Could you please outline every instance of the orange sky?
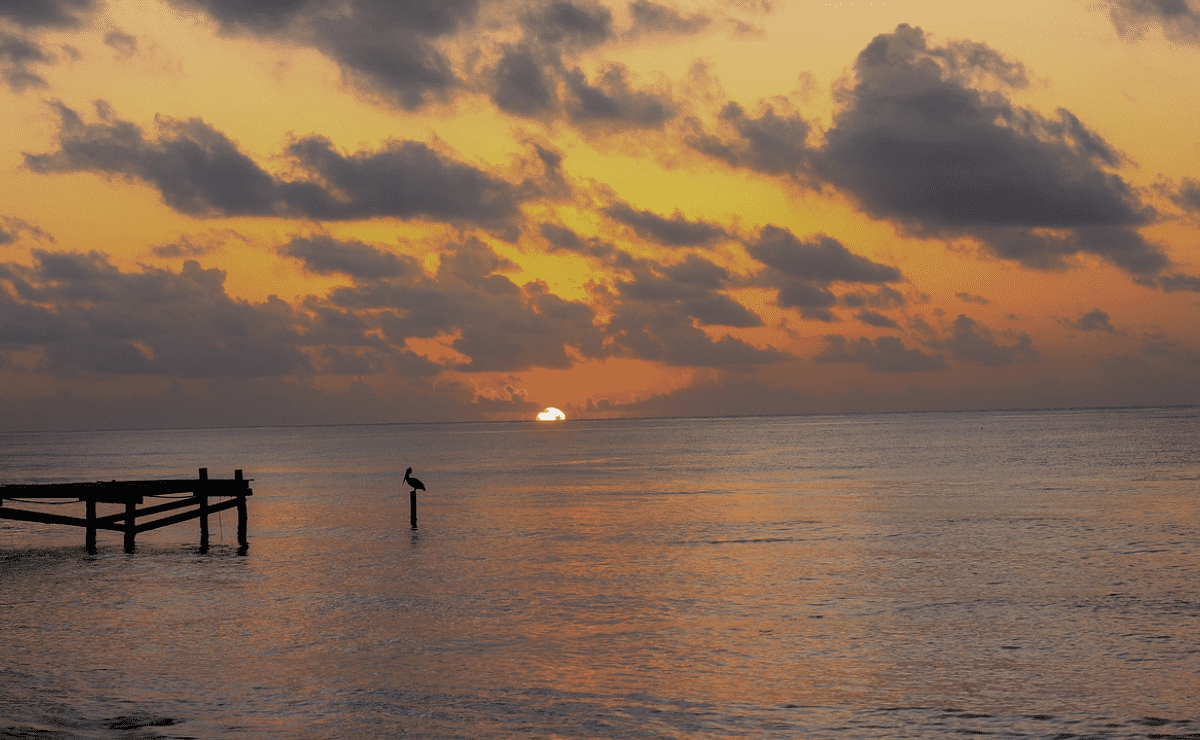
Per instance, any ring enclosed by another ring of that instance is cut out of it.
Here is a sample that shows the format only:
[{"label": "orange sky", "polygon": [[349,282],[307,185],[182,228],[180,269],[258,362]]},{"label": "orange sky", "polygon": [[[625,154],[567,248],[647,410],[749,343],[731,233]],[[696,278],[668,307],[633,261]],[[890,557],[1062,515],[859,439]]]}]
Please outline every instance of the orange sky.
[{"label": "orange sky", "polygon": [[861,4],[735,0],[703,3],[633,2],[230,2],[226,0],[41,0],[0,9],[0,428],[10,429],[531,418],[546,405],[580,417],[1200,403],[1200,2],[1169,15],[1131,0],[969,4],[922,0]]}]

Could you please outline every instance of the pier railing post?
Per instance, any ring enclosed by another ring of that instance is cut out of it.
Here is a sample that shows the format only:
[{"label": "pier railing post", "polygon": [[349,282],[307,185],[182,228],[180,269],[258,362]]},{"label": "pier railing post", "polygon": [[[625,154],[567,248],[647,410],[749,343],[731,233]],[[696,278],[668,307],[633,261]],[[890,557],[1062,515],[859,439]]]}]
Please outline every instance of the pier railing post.
[{"label": "pier railing post", "polygon": [[124,551],[127,553],[133,553],[135,548],[136,522],[136,500],[133,498],[127,498],[125,502],[124,545]]},{"label": "pier railing post", "polygon": [[87,521],[85,539],[85,549],[88,554],[96,555],[96,502],[93,498],[86,501],[86,519]]},{"label": "pier railing post", "polygon": [[200,482],[195,493],[199,506],[200,548],[200,553],[206,553],[209,548],[208,500],[207,492],[205,489],[205,483],[207,480],[207,468],[199,468],[198,477]]}]

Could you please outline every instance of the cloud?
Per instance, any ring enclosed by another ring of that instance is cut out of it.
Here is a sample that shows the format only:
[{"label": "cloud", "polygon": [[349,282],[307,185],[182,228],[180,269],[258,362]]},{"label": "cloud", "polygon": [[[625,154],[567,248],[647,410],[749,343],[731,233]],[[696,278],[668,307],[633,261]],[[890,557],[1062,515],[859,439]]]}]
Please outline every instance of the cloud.
[{"label": "cloud", "polygon": [[974,238],[992,254],[1037,269],[1064,269],[1072,256],[1091,253],[1152,284],[1172,265],[1160,247],[1147,241],[1136,231],[1157,216],[1116,171],[1125,158],[1068,110],[1059,108],[1052,119],[1012,103],[1006,91],[1028,85],[1024,67],[982,44],[963,40],[932,46],[921,29],[902,24],[894,32],[877,35],[856,58],[853,80],[836,93],[842,104],[820,146],[809,146],[809,125],[796,114],[780,116],[768,105],[758,117],[749,116],[735,103],[728,104],[719,117],[732,136],[720,137],[694,129],[685,141],[693,148],[730,165],[788,178],[821,189],[829,185],[855,198],[861,210],[876,219],[893,221],[912,234],[945,239]]},{"label": "cloud", "polygon": [[57,375],[79,372],[125,375],[163,375],[177,377],[255,377],[309,373],[314,368],[301,349],[303,320],[287,304],[273,297],[258,305],[229,297],[224,290],[225,273],[188,260],[179,273],[149,267],[130,273],[120,271],[99,253],[79,254],[33,250],[34,266],[0,265],[0,278],[11,290],[0,290],[0,349],[42,351],[44,369]]},{"label": "cloud", "polygon": [[[943,47],[932,47],[921,29],[900,25],[893,33],[878,35],[856,58],[854,85],[844,93],[846,106],[837,114],[815,165],[822,179],[853,195],[870,216],[897,221],[916,233],[943,236],[970,235],[982,241],[994,254],[1037,268],[1061,267],[1066,256],[1090,251],[1137,275],[1156,274],[1170,263],[1162,253],[1134,231],[1154,216],[1139,200],[1132,187],[1110,170],[1122,162],[1119,154],[1067,110],[1059,109],[1055,120],[1014,105],[1002,91],[1027,84],[1023,68],[982,44],[955,42]],[[989,90],[975,85],[991,79],[999,89]],[[1062,236],[1045,230],[1069,230]]]},{"label": "cloud", "polygon": [[884,283],[900,281],[902,275],[896,268],[876,263],[851,252],[837,240],[823,234],[816,234],[802,241],[786,229],[770,225],[761,228],[758,241],[747,245],[747,250],[755,259],[776,269],[789,277],[826,283],[837,281],[856,283]]},{"label": "cloud", "polygon": [[812,358],[814,362],[834,362],[863,364],[868,370],[879,372],[913,372],[939,370],[947,367],[942,355],[928,355],[917,349],[908,349],[899,338],[887,336],[880,337],[873,341],[865,336],[854,343],[839,335],[828,335],[824,337],[826,348]]},{"label": "cloud", "polygon": [[1108,9],[1111,20],[1120,35],[1129,40],[1140,40],[1150,28],[1158,27],[1169,41],[1187,45],[1200,44],[1200,7],[1195,0],[1109,0],[1102,5]]},{"label": "cloud", "polygon": [[1094,331],[1098,332],[1102,331],[1111,334],[1116,333],[1116,329],[1111,323],[1109,314],[1097,308],[1080,316],[1078,320],[1062,319],[1060,322],[1069,327],[1082,331]]},{"label": "cloud", "polygon": [[280,254],[300,260],[307,271],[322,275],[338,273],[364,280],[416,276],[422,273],[421,265],[417,260],[406,255],[398,256],[392,253],[382,251],[356,240],[343,241],[320,235],[309,237],[296,237],[277,248]]},{"label": "cloud", "polygon": [[92,11],[96,6],[95,0],[10,0],[0,4],[0,19],[9,21],[20,27],[29,28],[73,28],[79,26],[84,16]]},{"label": "cloud", "polygon": [[97,6],[94,0],[17,0],[0,3],[0,76],[13,92],[20,93],[29,89],[47,87],[46,81],[30,68],[34,65],[53,64],[57,59],[56,55],[42,45],[36,36],[40,31],[78,28]]},{"label": "cloud", "polygon": [[678,209],[668,219],[648,211],[636,209],[623,202],[618,202],[603,209],[603,213],[611,218],[632,228],[640,236],[668,247],[695,247],[710,246],[719,241],[728,237],[727,231],[719,225],[703,221],[689,221]]},{"label": "cloud", "polygon": [[23,234],[40,241],[55,242],[54,237],[37,226],[21,219],[9,217],[0,216],[0,246],[16,243],[20,240]]},{"label": "cloud", "polygon": [[651,129],[660,127],[675,115],[676,105],[666,90],[656,91],[634,88],[630,85],[628,69],[624,65],[610,64],[602,71],[594,84],[590,83],[579,67],[562,74],[571,97],[567,104],[568,113],[572,121],[580,126],[597,125],[602,127]]},{"label": "cloud", "polygon": [[654,88],[636,88],[628,67],[620,64],[603,64],[593,79],[570,61],[583,52],[615,38],[611,11],[595,2],[552,2],[536,5],[522,15],[520,22],[525,35],[516,42],[501,44],[499,57],[494,66],[484,72],[484,87],[499,108],[515,115],[544,120],[565,116],[570,122],[591,135],[630,129],[658,129],[676,116],[679,107],[665,82]]},{"label": "cloud", "polygon": [[812,127],[795,112],[776,113],[774,106],[765,105],[757,117],[748,115],[742,106],[730,101],[719,114],[719,121],[734,134],[733,138],[722,138],[704,132],[698,121],[689,120],[690,131],[685,135],[684,142],[693,149],[736,168],[744,168],[770,175],[783,175],[802,180],[807,178],[812,153],[806,145]]},{"label": "cloud", "polygon": [[954,294],[963,301],[970,303],[976,303],[980,305],[988,305],[992,302],[985,297],[971,294],[966,292],[959,292]]},{"label": "cloud", "polygon": [[627,5],[633,22],[629,35],[633,37],[649,34],[691,35],[707,29],[712,19],[701,12],[687,17],[670,7],[646,0],[635,0]]},{"label": "cloud", "polygon": [[957,358],[978,362],[989,368],[1001,367],[1020,362],[1031,362],[1038,359],[1038,353],[1033,349],[1030,337],[1025,332],[1020,333],[1015,344],[1005,345],[996,342],[992,330],[961,313],[946,331],[944,337],[939,341],[933,343],[934,347],[946,349]]},{"label": "cloud", "polygon": [[285,180],[265,172],[226,136],[199,119],[156,119],[157,136],[149,139],[138,125],[115,118],[107,104],[97,103],[98,123],[85,123],[76,112],[60,103],[51,103],[61,120],[57,152],[25,155],[25,166],[42,174],[87,171],[139,180],[157,188],[165,204],[178,212],[196,216],[268,216],[333,221],[379,218],[424,218],[451,223],[473,224],[512,236],[519,213],[517,188],[467,164],[453,161],[416,141],[389,141],[376,151],[360,151],[346,156],[335,150],[330,140],[315,135],[295,140],[284,152],[293,164],[299,179]]},{"label": "cloud", "polygon": [[612,354],[675,365],[714,367],[741,367],[778,362],[791,356],[771,347],[761,349],[728,335],[714,340],[698,326],[725,326],[740,328],[762,326],[761,317],[721,291],[738,286],[739,282],[725,269],[695,254],[688,254],[682,262],[670,264],[633,256],[602,240],[582,237],[566,227],[543,223],[540,229],[554,251],[569,251],[595,259],[618,276],[613,279],[613,292],[601,288],[600,297],[609,304],[612,315],[604,329],[612,345]]},{"label": "cloud", "polygon": [[1190,349],[1180,348],[1177,342],[1171,340],[1160,330],[1156,328],[1153,330],[1145,333],[1143,339],[1142,354],[1149,356],[1167,360],[1185,366],[1200,367],[1200,353]]},{"label": "cloud", "polygon": [[464,371],[517,371],[534,367],[565,368],[573,364],[572,354],[595,358],[606,356],[601,330],[595,326],[595,314],[587,304],[555,297],[540,281],[518,286],[501,273],[516,267],[478,240],[469,239],[444,249],[436,277],[426,277],[408,258],[400,258],[401,269],[389,275],[370,274],[381,261],[385,272],[393,272],[383,254],[362,244],[341,242],[332,250],[320,244],[289,247],[308,262],[316,260],[318,269],[333,269],[331,254],[336,260],[336,268],[345,273],[355,269],[361,281],[356,285],[334,289],[326,302],[331,307],[370,319],[392,345],[403,346],[407,339],[455,336],[448,346],[470,359],[455,368]]},{"label": "cloud", "polygon": [[443,98],[460,83],[444,54],[436,46],[435,42],[474,22],[479,6],[478,0],[407,0],[398,3],[387,0],[274,0],[268,3],[254,3],[237,0],[170,0],[179,7],[200,10],[214,19],[227,34],[246,33],[283,39],[316,48],[338,63],[347,79],[357,86],[409,111],[420,108],[432,99]]},{"label": "cloud", "polygon": [[746,245],[748,254],[768,267],[757,277],[760,286],[778,288],[777,306],[798,308],[803,316],[810,319],[831,322],[838,319],[829,309],[837,304],[838,298],[829,288],[833,282],[864,284],[880,284],[899,281],[903,277],[896,268],[876,263],[849,251],[837,240],[822,234],[816,234],[801,240],[785,229],[771,225],[761,228],[758,240]]},{"label": "cloud", "polygon": [[39,64],[48,64],[54,62],[54,56],[26,34],[10,33],[0,26],[0,76],[13,92],[20,93],[33,88],[43,88],[48,85],[42,77],[30,69],[30,65]]},{"label": "cloud", "polygon": [[137,50],[137,37],[120,30],[121,29],[113,29],[105,34],[103,41],[105,45],[115,50],[120,57],[129,57],[134,55]]},{"label": "cloud", "polygon": [[557,96],[557,79],[548,68],[548,63],[537,50],[524,46],[504,47],[502,57],[490,74],[492,82],[491,97],[500,109],[513,114],[528,117],[538,117],[558,109],[559,103]]},{"label": "cloud", "polygon": [[590,47],[598,45],[610,39],[613,35],[612,13],[607,8],[593,1],[575,2],[559,1],[548,3],[525,15],[522,23],[534,38],[546,44]]},{"label": "cloud", "polygon": [[900,329],[899,324],[889,317],[875,311],[865,310],[861,310],[856,314],[856,318],[864,324],[878,328]]},{"label": "cloud", "polygon": [[1190,178],[1184,178],[1176,192],[1171,194],[1170,198],[1177,205],[1187,211],[1200,213],[1200,181]]}]

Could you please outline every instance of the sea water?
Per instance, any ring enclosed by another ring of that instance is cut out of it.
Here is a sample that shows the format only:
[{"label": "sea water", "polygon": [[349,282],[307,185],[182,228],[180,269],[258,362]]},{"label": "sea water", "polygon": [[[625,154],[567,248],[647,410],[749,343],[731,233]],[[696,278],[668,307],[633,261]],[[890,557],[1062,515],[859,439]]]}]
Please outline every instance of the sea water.
[{"label": "sea water", "polygon": [[[210,552],[200,555],[195,520],[139,535],[135,554],[124,554],[119,532],[99,532],[99,554],[86,556],[80,529],[0,520],[0,738],[697,738],[1200,737],[1200,408],[408,425],[0,434],[0,483],[187,477],[229,477],[239,467],[252,479],[248,555],[238,556],[233,511],[213,516]],[[419,529],[411,529],[403,470],[410,465],[428,490],[419,494]],[[43,508],[80,516],[82,503]]]}]

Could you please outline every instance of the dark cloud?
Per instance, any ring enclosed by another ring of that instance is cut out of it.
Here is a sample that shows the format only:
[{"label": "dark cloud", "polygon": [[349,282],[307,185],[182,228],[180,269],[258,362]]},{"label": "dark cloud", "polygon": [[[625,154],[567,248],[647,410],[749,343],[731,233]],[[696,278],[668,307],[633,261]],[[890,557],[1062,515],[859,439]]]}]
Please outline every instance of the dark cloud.
[{"label": "dark cloud", "polygon": [[809,126],[795,113],[781,118],[769,107],[756,119],[731,102],[720,116],[731,135],[722,138],[696,129],[687,140],[693,148],[730,165],[787,177],[817,187],[833,186],[856,199],[861,209],[874,218],[894,221],[913,234],[946,239],[973,237],[994,255],[1038,269],[1064,269],[1073,255],[1093,253],[1140,279],[1152,282],[1172,265],[1160,247],[1145,240],[1137,231],[1157,215],[1116,172],[1124,157],[1065,108],[1051,118],[1013,104],[1006,91],[1028,85],[1024,67],[978,42],[961,41],[932,46],[921,29],[901,24],[891,33],[878,35],[856,58],[853,83],[838,91],[841,108],[819,147],[808,146]]},{"label": "dark cloud", "polygon": [[57,61],[56,55],[42,44],[38,37],[38,32],[44,30],[71,29],[79,27],[97,6],[95,0],[4,0],[0,5],[0,76],[13,92],[19,93],[29,89],[44,88],[48,83],[31,67],[52,64]]},{"label": "dark cloud", "polygon": [[54,56],[26,34],[10,33],[0,26],[0,76],[13,92],[20,93],[33,88],[43,88],[48,85],[43,78],[31,69],[31,65],[48,64],[54,62]]},{"label": "dark cloud", "polygon": [[711,19],[702,13],[686,16],[670,7],[646,0],[634,0],[628,7],[634,24],[630,32],[633,37],[645,34],[659,34],[692,35],[705,29],[711,24]]},{"label": "dark cloud", "polygon": [[619,202],[603,209],[603,212],[611,218],[632,228],[640,236],[665,246],[676,247],[693,247],[710,246],[719,241],[728,238],[727,232],[718,225],[703,221],[689,221],[678,209],[668,219],[648,211],[636,209],[625,203]]},{"label": "dark cloud", "polygon": [[573,123],[592,134],[627,129],[658,129],[675,116],[679,107],[665,84],[656,89],[635,87],[628,68],[619,64],[609,64],[600,69],[594,79],[570,62],[582,51],[614,39],[611,11],[596,3],[553,2],[537,5],[521,17],[524,36],[518,42],[501,46],[499,59],[491,69],[485,71],[485,87],[498,107],[515,115],[543,119],[565,115]]},{"label": "dark cloud", "polygon": [[1175,292],[1179,291],[1194,292],[1200,292],[1200,277],[1183,274],[1170,274],[1157,279],[1153,284],[1167,292]]},{"label": "dark cloud", "polygon": [[24,156],[27,168],[42,173],[89,171],[143,181],[157,189],[165,203],[178,212],[199,216],[275,216],[329,221],[379,218],[424,218],[452,223],[471,223],[514,236],[519,194],[513,186],[470,166],[449,159],[416,141],[388,142],[380,150],[343,155],[325,137],[311,136],[294,141],[285,151],[302,179],[284,180],[265,172],[227,137],[199,119],[157,119],[157,137],[148,139],[138,125],[115,118],[106,104],[97,104],[98,123],[85,124],[76,112],[59,103],[52,104],[61,118],[57,152]]},{"label": "dark cloud", "polygon": [[409,277],[420,275],[422,271],[420,263],[414,258],[380,250],[356,240],[344,241],[321,235],[306,237],[295,237],[278,248],[279,253],[302,261],[306,270],[323,275],[339,273],[363,280],[372,280],[404,276]]},{"label": "dark cloud", "polygon": [[873,340],[864,337],[855,342],[849,341],[846,337],[838,335],[828,335],[824,337],[826,348],[812,359],[816,362],[834,362],[863,364],[868,370],[879,372],[910,372],[939,370],[947,367],[942,355],[928,355],[917,349],[907,349],[900,338],[885,336]]},{"label": "dark cloud", "polygon": [[337,62],[348,79],[361,88],[406,109],[418,109],[432,98],[441,98],[460,83],[445,56],[434,43],[473,21],[479,6],[478,0],[407,0],[398,3],[387,0],[271,0],[267,2],[243,2],[239,0],[172,0],[177,6],[204,11],[228,33],[249,33],[280,38],[314,47]]},{"label": "dark cloud", "polygon": [[1143,339],[1142,353],[1148,356],[1163,359],[1186,366],[1200,367],[1200,353],[1188,348],[1180,348],[1177,342],[1170,339],[1160,330],[1156,328],[1153,330],[1145,333]]},{"label": "dark cloud", "polygon": [[635,303],[643,304],[638,311],[643,314],[650,310],[696,320],[702,325],[718,325],[742,328],[760,326],[762,322],[759,316],[719,291],[731,285],[731,276],[727,270],[695,255],[688,255],[682,263],[666,265],[646,260],[638,261],[630,280],[619,279],[614,282],[623,302],[617,313],[625,313]]},{"label": "dark cloud", "polygon": [[718,119],[734,134],[732,138],[722,138],[704,132],[697,121],[690,121],[691,130],[683,139],[687,145],[700,152],[736,168],[744,168],[772,175],[782,175],[806,180],[811,153],[806,144],[811,128],[796,112],[777,114],[773,106],[766,105],[758,117],[749,116],[739,104],[730,101],[721,112]]},{"label": "dark cloud", "polygon": [[989,368],[1001,367],[1020,362],[1035,361],[1039,356],[1033,348],[1030,337],[1023,332],[1019,335],[1015,344],[1005,345],[997,342],[991,330],[961,313],[946,331],[942,339],[933,345],[948,350],[957,358],[978,362]]},{"label": "dark cloud", "polygon": [[955,295],[965,302],[972,303],[976,303],[982,305],[990,305],[990,300],[985,297],[971,294],[966,292],[959,292]]},{"label": "dark cloud", "polygon": [[533,37],[542,43],[556,45],[573,45],[585,47],[595,46],[609,40],[613,35],[612,15],[608,9],[594,1],[572,2],[549,2],[523,17],[523,24]]},{"label": "dark cloud", "polygon": [[659,128],[667,121],[674,117],[676,105],[667,92],[635,89],[630,85],[628,69],[622,65],[612,64],[603,70],[594,84],[588,81],[583,71],[577,68],[563,74],[570,97],[566,107],[573,122],[585,126],[590,124],[618,128]]},{"label": "dark cloud", "polygon": [[104,44],[115,50],[120,56],[125,57],[133,56],[137,50],[137,37],[120,30],[121,29],[113,29],[105,34],[103,40]]},{"label": "dark cloud", "polygon": [[97,7],[95,0],[5,0],[0,6],[0,20],[7,20],[18,26],[26,28],[73,28],[79,26],[85,16]]},{"label": "dark cloud", "polygon": [[557,80],[537,51],[527,47],[509,47],[504,49],[502,57],[491,73],[493,82],[492,99],[502,110],[518,115],[529,117],[537,117],[558,109]]},{"label": "dark cloud", "polygon": [[886,285],[877,285],[868,290],[860,289],[854,292],[849,292],[842,295],[840,301],[845,307],[856,308],[869,307],[882,310],[896,308],[906,305],[908,301],[902,293]]},{"label": "dark cloud", "polygon": [[[836,115],[815,166],[823,179],[854,195],[870,216],[898,221],[917,233],[947,236],[971,234],[997,254],[1039,268],[1060,266],[1066,256],[1085,251],[1107,258],[1133,274],[1158,273],[1167,263],[1165,256],[1133,231],[1153,217],[1128,184],[1110,170],[1121,162],[1118,153],[1068,111],[1059,108],[1056,120],[1014,105],[1001,90],[1025,84],[1024,70],[981,44],[959,42],[940,47],[930,46],[922,30],[901,24],[893,33],[879,35],[857,56],[854,86],[845,92],[845,107]],[[999,91],[975,86],[990,78],[1000,86]],[[1071,230],[1066,236],[1043,233],[1045,229]]]},{"label": "dark cloud", "polygon": [[1200,181],[1190,178],[1184,178],[1176,192],[1171,194],[1171,200],[1176,203],[1179,207],[1188,211],[1200,213]]},{"label": "dark cloud", "polygon": [[24,235],[40,241],[54,242],[55,240],[53,236],[39,227],[21,219],[8,217],[0,216],[0,246],[15,243]]},{"label": "dark cloud", "polygon": [[10,291],[0,290],[0,345],[5,350],[43,350],[45,370],[57,374],[93,372],[127,375],[164,375],[178,377],[252,377],[309,373],[313,365],[300,349],[303,320],[287,304],[272,297],[259,305],[235,299],[224,293],[224,272],[187,261],[179,273],[147,267],[136,273],[123,273],[100,254],[52,253],[34,249],[31,269],[6,264],[0,268],[0,281],[8,283]]},{"label": "dark cloud", "polygon": [[740,284],[727,270],[697,255],[688,255],[682,262],[670,264],[634,257],[599,239],[582,237],[566,227],[543,223],[540,230],[555,251],[569,251],[595,259],[619,275],[614,281],[615,294],[603,290],[601,297],[611,305],[612,316],[605,330],[613,345],[612,354],[672,364],[711,367],[740,367],[777,362],[791,356],[769,347],[764,351],[728,335],[713,341],[699,326],[753,327],[762,325],[762,318],[723,292]]},{"label": "dark cloud", "polygon": [[837,240],[823,234],[816,234],[802,241],[785,229],[768,224],[761,229],[758,241],[747,245],[747,250],[752,257],[792,278],[827,283],[837,281],[856,283],[886,283],[899,281],[902,275],[896,268],[876,263],[851,252]]},{"label": "dark cloud", "polygon": [[[746,245],[749,255],[768,267],[757,277],[761,286],[778,288],[777,304],[782,307],[797,308],[806,318],[828,322],[836,321],[837,317],[829,309],[838,304],[838,297],[829,289],[832,283],[880,284],[899,281],[902,275],[896,268],[876,263],[851,252],[835,239],[822,234],[815,234],[802,241],[787,230],[769,224],[761,230],[757,241]],[[867,302],[864,296],[854,296],[849,303]]]},{"label": "dark cloud", "polygon": [[861,310],[856,314],[856,318],[864,324],[878,328],[883,328],[900,329],[899,325],[896,321],[885,315],[875,311],[865,310]]},{"label": "dark cloud", "polygon": [[200,257],[215,252],[230,239],[234,239],[244,242],[248,241],[243,236],[232,230],[222,230],[200,235],[181,235],[177,241],[152,247],[148,250],[154,256],[165,259],[190,258]]},{"label": "dark cloud", "polygon": [[1080,316],[1077,320],[1065,319],[1061,320],[1063,324],[1072,328],[1083,331],[1103,331],[1111,334],[1116,332],[1115,328],[1111,323],[1109,314],[1097,308]]},{"label": "dark cloud", "polygon": [[1141,39],[1149,29],[1158,27],[1167,39],[1177,43],[1194,45],[1200,42],[1200,6],[1193,0],[1108,0],[1102,4],[1108,9],[1112,21],[1118,32],[1125,38],[1132,40]]},{"label": "dark cloud", "polygon": [[[329,296],[329,305],[362,316],[367,314],[392,345],[402,346],[407,338],[431,338],[444,335],[457,335],[449,346],[470,359],[457,368],[467,371],[514,371],[537,367],[566,368],[574,362],[566,348],[583,357],[605,357],[602,331],[594,325],[594,311],[584,303],[561,299],[549,292],[544,284],[537,282],[519,287],[501,272],[515,268],[478,240],[471,239],[444,250],[436,277],[427,277],[410,263],[396,276],[365,281],[353,286],[335,289]],[[352,249],[357,264],[368,254],[360,248]]]}]

